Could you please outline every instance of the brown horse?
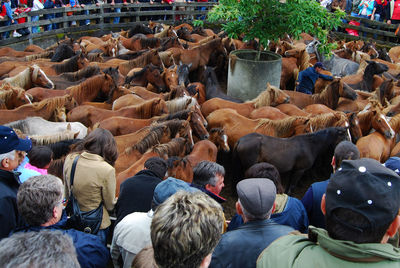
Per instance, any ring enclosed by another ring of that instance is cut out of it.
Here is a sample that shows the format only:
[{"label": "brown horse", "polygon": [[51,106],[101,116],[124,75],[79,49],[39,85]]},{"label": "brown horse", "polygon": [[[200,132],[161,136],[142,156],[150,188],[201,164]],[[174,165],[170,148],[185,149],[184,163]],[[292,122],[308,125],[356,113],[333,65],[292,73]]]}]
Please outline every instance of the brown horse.
[{"label": "brown horse", "polygon": [[394,136],[391,126],[386,117],[382,112],[378,102],[374,101],[367,105],[364,110],[358,113],[359,122],[362,133],[364,136],[369,134],[371,129],[372,128],[386,137],[390,138]]},{"label": "brown horse", "polygon": [[383,135],[377,131],[370,134],[359,139],[356,145],[360,152],[360,156],[364,158],[364,157],[376,159],[382,163],[386,161],[389,157],[392,149],[395,145],[395,135],[400,129],[400,115],[397,115],[391,119],[390,124],[392,131],[387,135]]},{"label": "brown horse", "polygon": [[0,86],[0,99],[5,105],[5,109],[13,109],[22,105],[27,104],[32,104],[31,100],[31,96],[25,92],[22,88],[16,87],[12,87],[12,86],[8,84],[4,84]]},{"label": "brown horse", "polygon": [[23,119],[30,116],[39,116],[47,120],[55,120],[55,116],[56,110],[65,108],[68,112],[78,105],[76,101],[71,96],[67,95],[67,96],[53,98],[44,100],[38,103],[30,104],[26,104],[12,110],[0,110],[0,124],[4,124],[10,122]]},{"label": "brown horse", "polygon": [[308,112],[304,111],[295,105],[293,104],[287,103],[289,104],[281,104],[276,107],[278,109],[283,113],[284,113],[290,116],[308,116],[310,115]]},{"label": "brown horse", "polygon": [[217,146],[218,150],[223,150],[221,151],[229,152],[230,150],[230,148],[228,144],[228,137],[226,134],[224,129],[222,128],[213,128],[208,132],[210,133],[209,140],[215,144]]},{"label": "brown horse", "polygon": [[116,195],[117,197],[119,194],[120,184],[128,178],[131,177],[144,168],[144,162],[151,157],[157,156],[162,157],[178,156],[182,157],[190,152],[191,147],[188,141],[184,138],[178,137],[180,138],[173,138],[170,142],[156,146],[147,152],[137,161],[127,169],[122,172],[118,174],[116,180],[117,180]]},{"label": "brown horse", "polygon": [[205,160],[207,161],[216,162],[218,149],[214,143],[208,140],[203,140],[196,143],[193,148],[192,152],[188,155],[182,158],[178,158],[172,162],[172,166],[168,168],[168,175],[181,180],[191,183],[193,179],[193,168],[200,162]]},{"label": "brown horse", "polygon": [[266,106],[253,110],[249,116],[250,119],[262,119],[260,118],[276,120],[277,119],[283,119],[288,117],[290,116],[282,112],[277,108],[269,106]]},{"label": "brown horse", "polygon": [[290,96],[290,103],[295,104],[298,108],[302,109],[308,105],[318,103],[323,104],[332,109],[336,109],[339,101],[339,97],[348,98],[354,100],[357,96],[356,92],[350,88],[344,87],[342,81],[339,79],[335,79],[320,93],[311,95],[299,92],[287,91],[283,91]]},{"label": "brown horse", "polygon": [[130,50],[134,51],[138,51],[143,49],[152,48],[156,48],[160,46],[161,44],[161,39],[152,37],[149,38],[143,35],[139,34],[138,34],[128,38],[120,37],[121,42],[124,47]]},{"label": "brown horse", "polygon": [[155,120],[154,118],[146,119],[140,119],[130,118],[119,116],[114,116],[103,120],[99,122],[94,125],[94,129],[96,127],[107,129],[114,135],[112,136],[117,136],[124,135],[135,132],[143,128],[144,127],[148,126]]},{"label": "brown horse", "polygon": [[166,85],[163,78],[161,74],[161,71],[159,67],[155,66],[150,63],[140,70],[125,78],[125,86],[141,86],[146,87],[150,83],[154,86],[159,93],[161,92],[165,92],[167,90]]},{"label": "brown horse", "polygon": [[250,101],[243,103],[238,103],[226,100],[219,98],[213,98],[207,101],[203,104],[201,109],[204,116],[207,116],[214,111],[223,108],[228,108],[236,110],[240,114],[246,117],[250,116],[251,112],[257,108],[264,106],[275,106],[289,101],[289,96],[277,87],[272,86],[268,83],[266,90],[262,92],[254,99]]},{"label": "brown horse", "polygon": [[69,95],[73,96],[76,101],[80,104],[84,102],[93,101],[104,101],[108,100],[113,93],[117,88],[111,76],[107,74],[101,74],[91,77],[79,84],[74,86],[69,87],[64,90],[51,90],[43,88],[36,87],[28,90],[27,93],[31,94],[35,102],[36,101],[40,101],[44,99],[53,97],[58,96]]},{"label": "brown horse", "polygon": [[232,149],[238,139],[252,132],[257,132],[266,135],[278,137],[290,137],[294,135],[302,134],[310,131],[306,126],[309,119],[304,117],[290,117],[285,119],[279,120],[260,119],[256,120],[249,119],[239,114],[234,109],[224,108],[213,112],[206,118],[209,124],[208,128],[213,128],[217,127],[224,128],[228,136],[228,141],[229,145]]},{"label": "brown horse", "polygon": [[39,66],[35,65],[28,67],[23,71],[16,75],[8,78],[3,79],[1,82],[4,84],[4,83],[8,83],[13,86],[16,86],[22,88],[26,90],[36,86],[39,87],[51,88],[52,89],[54,88],[54,84],[46,75],[41,69]]},{"label": "brown horse", "polygon": [[[47,76],[54,76],[66,72],[74,72],[79,70],[87,66],[89,62],[85,56],[81,53],[77,55],[60,63],[56,63],[48,61],[43,61],[41,60],[35,61],[35,64],[39,66]],[[9,70],[5,73],[9,73],[9,76],[13,76],[18,74],[26,68],[26,62],[4,62],[1,66],[6,65]],[[0,67],[0,76],[5,74]]]},{"label": "brown horse", "polygon": [[143,119],[150,118],[154,116],[163,114],[168,112],[165,101],[158,98],[150,100],[142,104],[129,106],[116,111],[101,109],[88,105],[82,105],[73,109],[73,110],[68,113],[68,121],[75,122],[73,121],[78,121],[82,123],[87,126],[92,126],[94,123],[99,122],[107,118],[114,116],[122,116],[132,118],[139,118]]},{"label": "brown horse", "polygon": [[182,64],[191,64],[190,71],[196,70],[199,66],[206,66],[209,61],[211,54],[216,51],[223,52],[223,48],[221,38],[215,38],[207,43],[206,43],[190,49],[171,48],[166,51],[173,51],[174,62],[182,62]]}]

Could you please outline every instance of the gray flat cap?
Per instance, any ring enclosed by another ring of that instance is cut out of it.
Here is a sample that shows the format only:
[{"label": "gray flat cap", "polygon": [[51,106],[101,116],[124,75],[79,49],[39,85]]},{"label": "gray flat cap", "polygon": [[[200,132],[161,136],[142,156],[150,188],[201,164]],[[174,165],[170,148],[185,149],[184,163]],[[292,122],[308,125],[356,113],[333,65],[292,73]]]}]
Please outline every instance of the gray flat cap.
[{"label": "gray flat cap", "polygon": [[240,202],[246,211],[257,217],[261,217],[267,213],[273,206],[276,196],[276,188],[274,184],[270,179],[258,178],[251,178],[240,181],[237,185],[237,192]]}]

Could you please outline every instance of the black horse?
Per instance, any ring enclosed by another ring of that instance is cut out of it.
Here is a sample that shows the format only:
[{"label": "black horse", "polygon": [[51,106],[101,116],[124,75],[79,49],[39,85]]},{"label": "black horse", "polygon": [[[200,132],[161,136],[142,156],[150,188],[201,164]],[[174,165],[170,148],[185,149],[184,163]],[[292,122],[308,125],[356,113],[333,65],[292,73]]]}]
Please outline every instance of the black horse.
[{"label": "black horse", "polygon": [[351,88],[371,92],[375,90],[373,87],[374,75],[380,75],[389,70],[388,66],[382,63],[377,62],[373,61],[369,61],[367,60],[368,65],[365,69],[362,79],[359,83],[355,84],[348,84]]},{"label": "black horse", "polygon": [[244,172],[253,165],[260,162],[266,162],[275,166],[278,170],[283,180],[286,184],[286,192],[290,194],[296,186],[298,181],[306,171],[317,165],[319,169],[323,169],[329,171],[331,170],[330,163],[335,148],[338,143],[344,140],[350,140],[348,129],[339,127],[327,128],[310,134],[300,135],[289,138],[280,138],[267,136],[257,133],[251,133],[239,139],[234,148],[233,153],[232,163],[236,169],[233,181],[233,187],[239,181],[244,178]]},{"label": "black horse", "polygon": [[60,62],[66,59],[68,59],[76,55],[71,45],[65,43],[61,43],[63,44],[57,45],[59,46],[55,49],[53,57],[51,58],[51,62]]},{"label": "black horse", "polygon": [[221,88],[220,87],[216,74],[213,68],[206,65],[200,74],[200,82],[201,82],[205,85],[206,89],[206,100],[208,100],[216,97],[231,101],[238,103],[243,103],[243,101],[239,99],[229,96],[223,92]]}]

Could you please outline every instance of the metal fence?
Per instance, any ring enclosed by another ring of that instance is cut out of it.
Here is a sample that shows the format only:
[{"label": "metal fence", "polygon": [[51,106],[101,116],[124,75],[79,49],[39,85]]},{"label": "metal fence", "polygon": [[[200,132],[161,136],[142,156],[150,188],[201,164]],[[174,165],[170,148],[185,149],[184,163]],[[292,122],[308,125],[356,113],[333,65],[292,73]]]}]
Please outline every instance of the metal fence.
[{"label": "metal fence", "polygon": [[[93,5],[87,5],[83,8],[77,8],[65,7],[50,9],[44,9],[23,14],[14,17],[14,19],[26,17],[28,22],[0,27],[0,34],[7,32],[11,32],[10,37],[6,39],[0,40],[0,46],[10,45],[15,43],[34,44],[36,39],[44,39],[60,35],[72,35],[75,33],[118,31],[132,27],[135,23],[148,23],[149,20],[170,24],[174,24],[180,22],[191,21],[197,19],[204,19],[208,11],[217,3],[211,2],[201,2],[179,3],[177,2],[170,5],[157,3],[152,4],[148,3],[130,4],[125,5],[121,3],[113,6],[109,4]],[[12,37],[12,31],[22,28],[28,28],[32,34],[20,37]],[[45,30],[46,26],[52,24],[57,24],[59,29]],[[58,14],[54,19],[44,19],[44,14]],[[32,33],[32,27],[40,27],[41,31],[38,33]],[[120,17],[120,23],[114,25],[113,20],[114,17]],[[89,25],[84,24],[80,26],[80,21],[91,20]],[[31,16],[40,16],[38,21],[31,21]],[[114,12],[114,8],[121,8],[121,13]],[[83,14],[84,9],[88,11],[88,15]],[[76,22],[76,26],[70,25],[74,21]],[[0,21],[8,21],[7,17]]]}]

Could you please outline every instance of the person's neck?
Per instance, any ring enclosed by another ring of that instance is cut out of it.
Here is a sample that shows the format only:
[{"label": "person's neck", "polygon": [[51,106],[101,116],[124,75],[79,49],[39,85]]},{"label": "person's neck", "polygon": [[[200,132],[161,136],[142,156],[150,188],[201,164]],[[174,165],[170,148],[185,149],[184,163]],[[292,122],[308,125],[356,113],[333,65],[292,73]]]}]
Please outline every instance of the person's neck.
[{"label": "person's neck", "polygon": [[58,222],[56,218],[53,218],[51,219],[47,222],[41,225],[42,227],[46,227],[56,224]]}]

